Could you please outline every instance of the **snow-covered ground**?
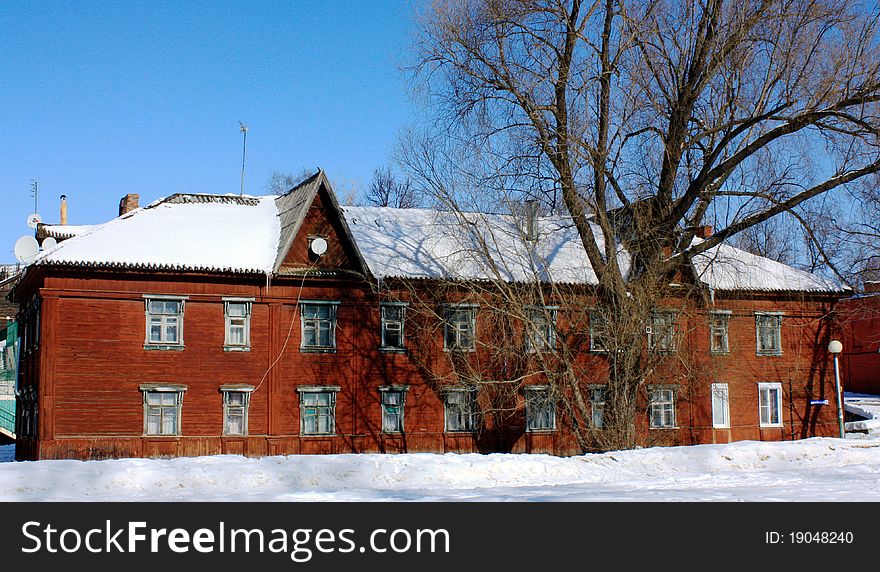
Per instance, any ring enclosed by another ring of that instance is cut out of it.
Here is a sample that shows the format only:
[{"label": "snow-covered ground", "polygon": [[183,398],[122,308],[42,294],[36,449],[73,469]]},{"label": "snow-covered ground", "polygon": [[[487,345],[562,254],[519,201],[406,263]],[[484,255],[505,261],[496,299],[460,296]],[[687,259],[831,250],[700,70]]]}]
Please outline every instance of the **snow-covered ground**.
[{"label": "snow-covered ground", "polygon": [[[120,501],[143,500],[182,501],[220,500],[225,501],[446,501],[526,500],[534,501],[880,501],[880,440],[818,438],[792,442],[740,442],[731,444],[647,449],[561,458],[539,455],[436,455],[430,454],[374,455],[293,456],[252,459],[235,456],[221,456],[164,460],[127,459],[110,461],[48,461],[0,464],[0,500],[27,501]],[[10,456],[9,448],[0,447],[0,460]]]}]

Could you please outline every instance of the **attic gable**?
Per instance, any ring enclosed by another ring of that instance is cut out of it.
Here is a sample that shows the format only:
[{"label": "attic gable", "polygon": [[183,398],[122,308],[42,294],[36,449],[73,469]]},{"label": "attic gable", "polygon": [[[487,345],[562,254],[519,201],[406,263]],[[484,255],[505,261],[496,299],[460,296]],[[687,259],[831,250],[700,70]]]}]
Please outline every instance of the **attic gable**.
[{"label": "attic gable", "polygon": [[[350,230],[342,215],[336,198],[322,170],[318,172],[284,195],[275,200],[281,222],[281,234],[275,267],[275,275],[285,275],[320,274],[326,275],[355,273],[367,276],[369,272],[352,237]],[[320,256],[311,251],[310,244],[316,237],[327,241],[327,252]]]}]

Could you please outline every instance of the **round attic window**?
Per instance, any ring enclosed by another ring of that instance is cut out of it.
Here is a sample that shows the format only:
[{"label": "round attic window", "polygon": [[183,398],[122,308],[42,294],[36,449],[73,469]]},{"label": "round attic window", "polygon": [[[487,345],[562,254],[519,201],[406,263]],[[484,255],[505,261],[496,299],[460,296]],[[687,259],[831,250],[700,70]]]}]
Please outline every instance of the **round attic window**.
[{"label": "round attic window", "polygon": [[320,256],[326,253],[328,247],[328,243],[326,239],[321,237],[317,237],[312,239],[309,246],[310,249],[315,255]]}]

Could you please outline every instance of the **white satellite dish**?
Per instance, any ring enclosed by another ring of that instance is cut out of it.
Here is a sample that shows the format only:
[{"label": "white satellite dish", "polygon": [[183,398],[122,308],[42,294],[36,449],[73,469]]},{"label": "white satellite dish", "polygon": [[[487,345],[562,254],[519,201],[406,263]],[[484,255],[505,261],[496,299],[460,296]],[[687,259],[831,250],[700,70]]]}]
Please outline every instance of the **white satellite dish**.
[{"label": "white satellite dish", "polygon": [[38,224],[42,222],[42,217],[37,213],[33,213],[27,217],[26,223],[29,228],[33,229],[37,229]]},{"label": "white satellite dish", "polygon": [[14,252],[17,259],[21,262],[27,264],[32,263],[39,253],[39,245],[37,241],[33,236],[26,235],[19,238],[15,243]]},{"label": "white satellite dish", "polygon": [[44,252],[53,248],[58,244],[55,238],[50,236],[44,239],[42,243],[42,248]]},{"label": "white satellite dish", "polygon": [[316,255],[321,256],[326,253],[328,246],[327,240],[321,237],[315,237],[311,242],[309,247],[312,252]]}]

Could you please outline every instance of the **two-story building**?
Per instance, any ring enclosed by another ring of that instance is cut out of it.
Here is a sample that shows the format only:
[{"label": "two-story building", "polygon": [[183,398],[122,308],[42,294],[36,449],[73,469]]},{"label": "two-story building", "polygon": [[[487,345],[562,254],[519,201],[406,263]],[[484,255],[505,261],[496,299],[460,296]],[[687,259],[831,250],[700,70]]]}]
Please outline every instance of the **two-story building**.
[{"label": "two-story building", "polygon": [[[284,195],[261,197],[179,193],[140,208],[123,199],[118,218],[74,233],[40,255],[16,288],[22,342],[17,459],[200,455],[230,453],[256,456],[297,453],[514,451],[571,454],[580,452],[570,437],[570,421],[539,382],[526,384],[503,417],[489,411],[482,386],[463,385],[447,375],[449,363],[466,352],[476,361],[484,359],[481,341],[499,333],[486,299],[461,293],[469,282],[489,279],[460,245],[464,234],[447,213],[428,210],[340,206],[322,171]],[[660,312],[646,333],[658,349],[679,343],[693,357],[686,382],[646,387],[640,430],[666,436],[661,442],[687,444],[752,439],[778,440],[837,434],[834,386],[826,351],[834,303],[847,292],[846,286],[723,245],[694,261],[694,287],[706,294],[687,306],[690,311]],[[552,302],[539,325],[540,343],[552,341],[558,324],[573,324],[569,309],[588,307],[595,278],[569,224],[559,217],[541,222],[542,279],[575,285],[581,298]],[[591,397],[592,422],[601,429],[603,349],[595,332],[584,347],[581,364],[596,377]],[[512,282],[526,278],[515,259],[518,244],[500,242],[491,250]],[[495,229],[513,223],[509,216],[489,221]],[[579,325],[579,335],[588,336],[596,324]],[[425,306],[439,318],[429,328]]]}]

